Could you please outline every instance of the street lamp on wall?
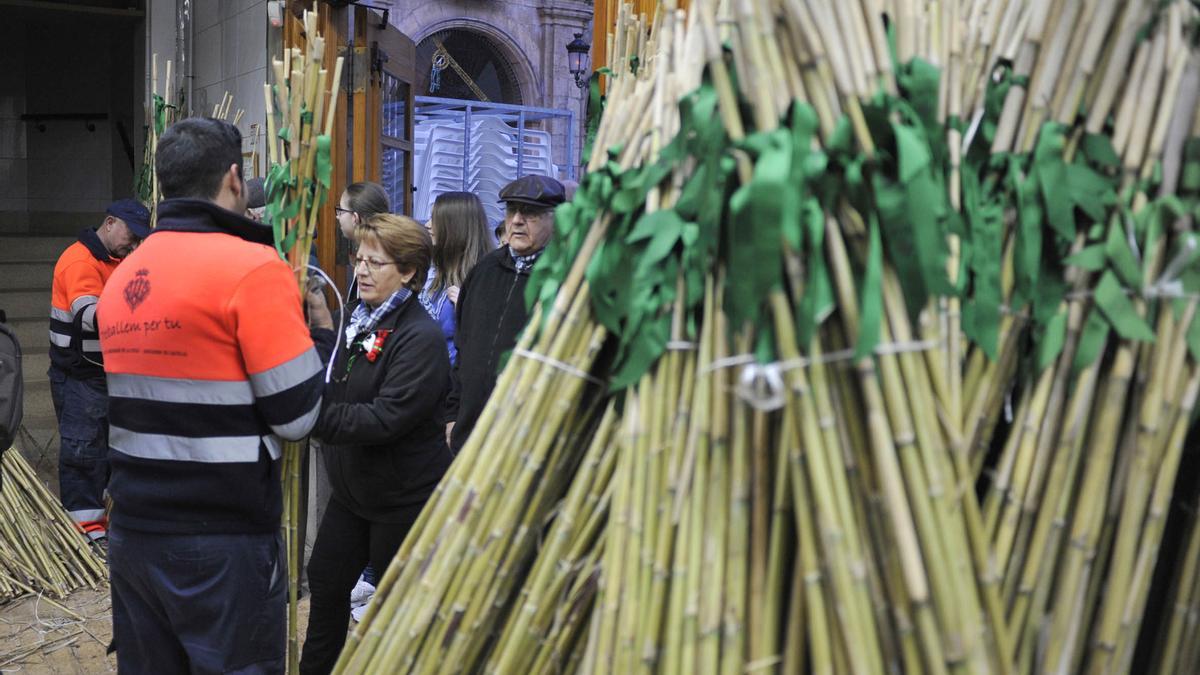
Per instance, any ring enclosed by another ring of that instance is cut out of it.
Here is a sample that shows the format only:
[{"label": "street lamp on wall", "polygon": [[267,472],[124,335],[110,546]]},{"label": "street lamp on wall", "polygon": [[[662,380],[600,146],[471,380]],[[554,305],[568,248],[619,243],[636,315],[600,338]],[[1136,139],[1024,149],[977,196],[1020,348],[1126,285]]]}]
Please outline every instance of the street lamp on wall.
[{"label": "street lamp on wall", "polygon": [[568,53],[568,67],[578,88],[582,89],[588,86],[588,73],[590,50],[590,45],[582,39],[583,32],[574,33],[574,39],[565,46]]}]

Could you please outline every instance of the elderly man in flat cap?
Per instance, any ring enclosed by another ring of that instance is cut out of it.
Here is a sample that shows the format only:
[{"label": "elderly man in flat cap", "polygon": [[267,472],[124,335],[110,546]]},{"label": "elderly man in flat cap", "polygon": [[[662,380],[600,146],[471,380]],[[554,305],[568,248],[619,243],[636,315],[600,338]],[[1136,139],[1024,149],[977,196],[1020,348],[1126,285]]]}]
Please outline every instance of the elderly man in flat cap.
[{"label": "elderly man in flat cap", "polygon": [[453,385],[448,403],[447,430],[452,451],[456,453],[462,448],[474,427],[496,383],[498,362],[501,356],[515,346],[519,332],[524,328],[527,318],[524,295],[530,272],[554,232],[554,208],[565,200],[564,186],[555,179],[538,175],[528,175],[514,181],[499,191],[500,200],[506,204],[506,216],[504,224],[505,244],[480,260],[463,283],[456,308],[457,330],[455,337],[458,356],[453,372]]}]

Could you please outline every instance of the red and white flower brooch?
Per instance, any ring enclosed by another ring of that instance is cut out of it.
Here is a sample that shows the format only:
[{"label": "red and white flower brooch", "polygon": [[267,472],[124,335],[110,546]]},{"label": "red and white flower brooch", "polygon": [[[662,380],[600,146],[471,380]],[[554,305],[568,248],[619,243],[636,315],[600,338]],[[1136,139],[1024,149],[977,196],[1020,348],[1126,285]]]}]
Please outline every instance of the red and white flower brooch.
[{"label": "red and white flower brooch", "polygon": [[384,343],[386,339],[392,331],[382,329],[375,331],[364,338],[360,343],[363,348],[367,360],[372,363],[376,361],[383,349]]}]

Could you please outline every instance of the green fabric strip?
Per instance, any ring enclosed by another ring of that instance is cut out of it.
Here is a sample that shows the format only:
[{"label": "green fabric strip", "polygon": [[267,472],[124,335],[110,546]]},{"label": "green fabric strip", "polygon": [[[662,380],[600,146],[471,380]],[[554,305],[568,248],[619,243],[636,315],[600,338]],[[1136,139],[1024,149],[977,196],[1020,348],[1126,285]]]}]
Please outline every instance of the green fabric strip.
[{"label": "green fabric strip", "polygon": [[1064,310],[1054,314],[1046,325],[1043,333],[1037,345],[1037,367],[1040,372],[1055,362],[1064,347],[1066,334],[1067,312]]},{"label": "green fabric strip", "polygon": [[[984,195],[978,174],[973,167],[966,167],[962,174],[963,205],[968,229],[963,241],[962,252],[970,271],[970,287],[973,292],[966,295],[962,327],[970,339],[980,346],[989,357],[995,359],[997,355],[1002,302],[1001,279],[1001,262],[1003,258],[1004,210],[1001,203]],[[963,273],[962,278],[965,285],[967,275]]]},{"label": "green fabric strip", "polygon": [[1138,314],[1134,305],[1121,286],[1115,274],[1111,270],[1104,273],[1095,289],[1095,302],[1110,324],[1122,338],[1127,339],[1153,342],[1155,338],[1154,333],[1146,322]]},{"label": "green fabric strip", "polygon": [[588,100],[585,125],[585,140],[581,156],[581,164],[586,165],[590,159],[604,106],[605,98],[600,91],[600,81],[601,73],[597,71],[592,73],[589,79],[588,90]]},{"label": "green fabric strip", "polygon": [[858,339],[855,351],[855,358],[862,358],[872,355],[879,343],[882,318],[882,245],[879,221],[874,212],[867,214],[869,238],[867,261],[862,283],[859,289],[860,322]]},{"label": "green fabric strip", "polygon": [[1073,364],[1073,372],[1078,372],[1094,363],[1102,352],[1110,330],[1108,322],[1100,311],[1098,307],[1094,307],[1089,310],[1088,315],[1080,336]]},{"label": "green fabric strip", "polygon": [[324,190],[329,190],[332,172],[331,150],[332,138],[328,135],[321,135],[317,137],[317,148],[315,160],[315,169],[318,182],[323,189],[322,194],[322,200],[324,196]]}]

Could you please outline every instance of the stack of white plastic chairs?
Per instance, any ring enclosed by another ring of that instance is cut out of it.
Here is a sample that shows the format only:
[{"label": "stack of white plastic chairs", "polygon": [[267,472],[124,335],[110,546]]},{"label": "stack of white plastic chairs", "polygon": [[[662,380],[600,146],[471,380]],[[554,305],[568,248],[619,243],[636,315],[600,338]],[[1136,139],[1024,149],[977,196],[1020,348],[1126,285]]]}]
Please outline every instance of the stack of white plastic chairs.
[{"label": "stack of white plastic chairs", "polygon": [[548,132],[530,129],[521,131],[494,116],[475,114],[471,120],[468,139],[465,116],[418,119],[414,124],[414,185],[416,189],[413,212],[415,218],[423,222],[429,218],[433,203],[439,194],[463,190],[476,193],[483,203],[490,224],[495,225],[504,218],[503,208],[498,202],[498,193],[503,186],[522,175],[539,174],[557,177],[557,172],[551,160],[551,138]]}]

